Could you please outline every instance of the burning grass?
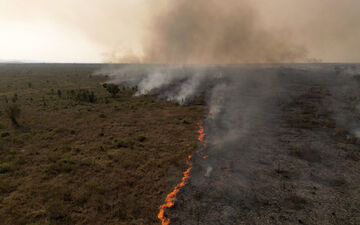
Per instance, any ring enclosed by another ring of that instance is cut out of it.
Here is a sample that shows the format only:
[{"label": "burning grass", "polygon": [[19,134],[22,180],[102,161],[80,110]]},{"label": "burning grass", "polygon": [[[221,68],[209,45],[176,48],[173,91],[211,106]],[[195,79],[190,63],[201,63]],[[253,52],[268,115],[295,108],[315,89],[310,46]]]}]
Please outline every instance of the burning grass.
[{"label": "burning grass", "polygon": [[[192,154],[197,145],[196,133],[198,128],[197,124],[203,116],[204,110],[201,105],[193,105],[182,107],[176,104],[157,100],[149,96],[133,97],[134,89],[121,89],[113,98],[99,83],[104,81],[105,77],[94,77],[90,75],[96,66],[91,65],[83,66],[63,65],[11,65],[0,67],[0,162],[0,224],[159,224],[157,217],[158,209],[167,194],[171,192],[182,176],[182,171],[187,171],[187,156]],[[16,103],[22,112],[17,119],[18,126],[14,126],[4,111],[16,92]],[[93,98],[97,101],[87,101]]]},{"label": "burning grass", "polygon": [[[165,203],[160,206],[160,210],[158,214],[158,218],[162,221],[162,225],[169,225],[171,221],[170,220],[170,219],[165,216],[165,210],[170,208],[174,206],[176,200],[176,196],[187,183],[193,166],[191,159],[192,159],[192,155],[189,155],[188,158],[187,163],[188,167],[184,173],[181,182],[175,186],[174,190],[166,196]],[[198,141],[204,145],[205,148],[206,146],[207,141],[204,139],[206,134],[205,135],[205,130],[201,121],[198,124],[199,128],[198,129],[199,136],[198,137]],[[203,156],[203,160],[207,158],[207,156]]]}]

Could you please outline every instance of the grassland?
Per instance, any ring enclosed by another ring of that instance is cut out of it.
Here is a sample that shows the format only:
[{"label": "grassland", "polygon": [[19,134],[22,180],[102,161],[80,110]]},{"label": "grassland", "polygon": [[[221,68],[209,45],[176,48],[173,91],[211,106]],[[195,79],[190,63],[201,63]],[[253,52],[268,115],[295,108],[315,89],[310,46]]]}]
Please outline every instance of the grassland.
[{"label": "grassland", "polygon": [[[161,101],[151,96],[132,97],[135,91],[132,87],[123,89],[114,98],[98,83],[106,81],[106,77],[91,75],[100,65],[43,65],[39,64],[11,65],[0,64],[0,224],[25,225],[72,224],[160,224],[156,217],[159,207],[166,195],[181,178],[181,174],[186,166],[186,156],[196,148],[197,124],[204,114],[202,105],[180,106],[174,103]],[[20,112],[15,124],[8,115],[9,106],[18,108]]]}]

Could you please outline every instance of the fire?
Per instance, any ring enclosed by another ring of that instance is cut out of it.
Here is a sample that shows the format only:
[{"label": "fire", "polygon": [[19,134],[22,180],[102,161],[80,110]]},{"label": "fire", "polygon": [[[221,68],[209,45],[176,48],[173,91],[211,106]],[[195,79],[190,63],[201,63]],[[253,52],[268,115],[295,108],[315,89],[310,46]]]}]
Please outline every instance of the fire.
[{"label": "fire", "polygon": [[207,143],[208,142],[204,139],[205,137],[205,130],[203,126],[203,124],[201,121],[198,125],[199,127],[198,134],[199,132],[198,141],[201,141],[199,142],[203,143],[203,144],[206,149]]},{"label": "fire", "polygon": [[202,123],[201,121],[198,125],[199,127],[198,134],[199,132],[198,140],[201,142],[203,142],[205,135],[204,128],[202,124]]},{"label": "fire", "polygon": [[183,177],[181,183],[177,184],[172,192],[168,194],[165,200],[165,204],[164,204],[160,206],[160,210],[158,214],[158,218],[162,221],[162,225],[169,225],[170,223],[170,219],[165,216],[164,213],[166,208],[170,208],[175,205],[174,204],[176,199],[176,195],[180,192],[181,188],[185,186],[187,183],[190,176],[190,173],[192,169],[192,164],[191,160],[192,156],[190,155],[189,154],[187,163],[189,167],[188,168],[183,174]]},{"label": "fire", "polygon": [[[158,219],[160,219],[162,223],[162,225],[169,225],[170,223],[170,219],[165,216],[165,210],[174,206],[176,198],[176,196],[180,191],[188,182],[193,165],[191,161],[193,155],[189,155],[188,158],[187,162],[188,168],[183,174],[183,176],[181,182],[175,186],[174,190],[166,196],[165,203],[160,206],[160,210],[158,214]],[[198,134],[199,132],[198,140],[203,143],[204,143],[204,147],[206,147],[206,141],[204,140],[205,136],[205,131],[203,126],[201,122],[199,124],[198,123],[199,127]]]}]

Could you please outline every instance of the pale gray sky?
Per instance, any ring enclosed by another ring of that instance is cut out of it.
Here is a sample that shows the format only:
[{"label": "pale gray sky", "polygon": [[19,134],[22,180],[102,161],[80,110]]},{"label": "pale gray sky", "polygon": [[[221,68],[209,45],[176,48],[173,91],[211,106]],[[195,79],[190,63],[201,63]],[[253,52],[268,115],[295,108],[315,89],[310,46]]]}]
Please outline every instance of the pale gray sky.
[{"label": "pale gray sky", "polygon": [[[0,60],[19,60],[53,62],[102,62],[112,55],[143,55],[143,41],[151,31],[149,27],[149,22],[158,9],[166,5],[166,0],[25,0],[0,0]],[[302,1],[296,0],[251,0],[257,9],[262,22],[267,29],[285,31],[294,42],[307,48],[310,57],[316,58],[326,62],[360,62],[360,0],[306,0]]]}]

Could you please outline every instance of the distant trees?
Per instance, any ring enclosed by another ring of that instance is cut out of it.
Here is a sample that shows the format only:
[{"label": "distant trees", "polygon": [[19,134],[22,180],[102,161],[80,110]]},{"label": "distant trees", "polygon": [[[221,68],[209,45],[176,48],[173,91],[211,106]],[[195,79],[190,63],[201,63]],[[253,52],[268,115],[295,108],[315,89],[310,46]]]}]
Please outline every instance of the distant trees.
[{"label": "distant trees", "polygon": [[[72,90],[68,91],[68,97],[74,100],[79,101],[93,103],[95,103],[97,99],[94,92],[86,89],[79,89],[77,90]],[[61,90],[60,93],[58,90],[58,95],[60,98],[62,94]]]},{"label": "distant trees", "polygon": [[120,91],[119,87],[117,85],[113,84],[105,84],[107,83],[103,84],[103,87],[107,89],[106,90],[110,93],[112,97],[116,97],[116,96]]}]

